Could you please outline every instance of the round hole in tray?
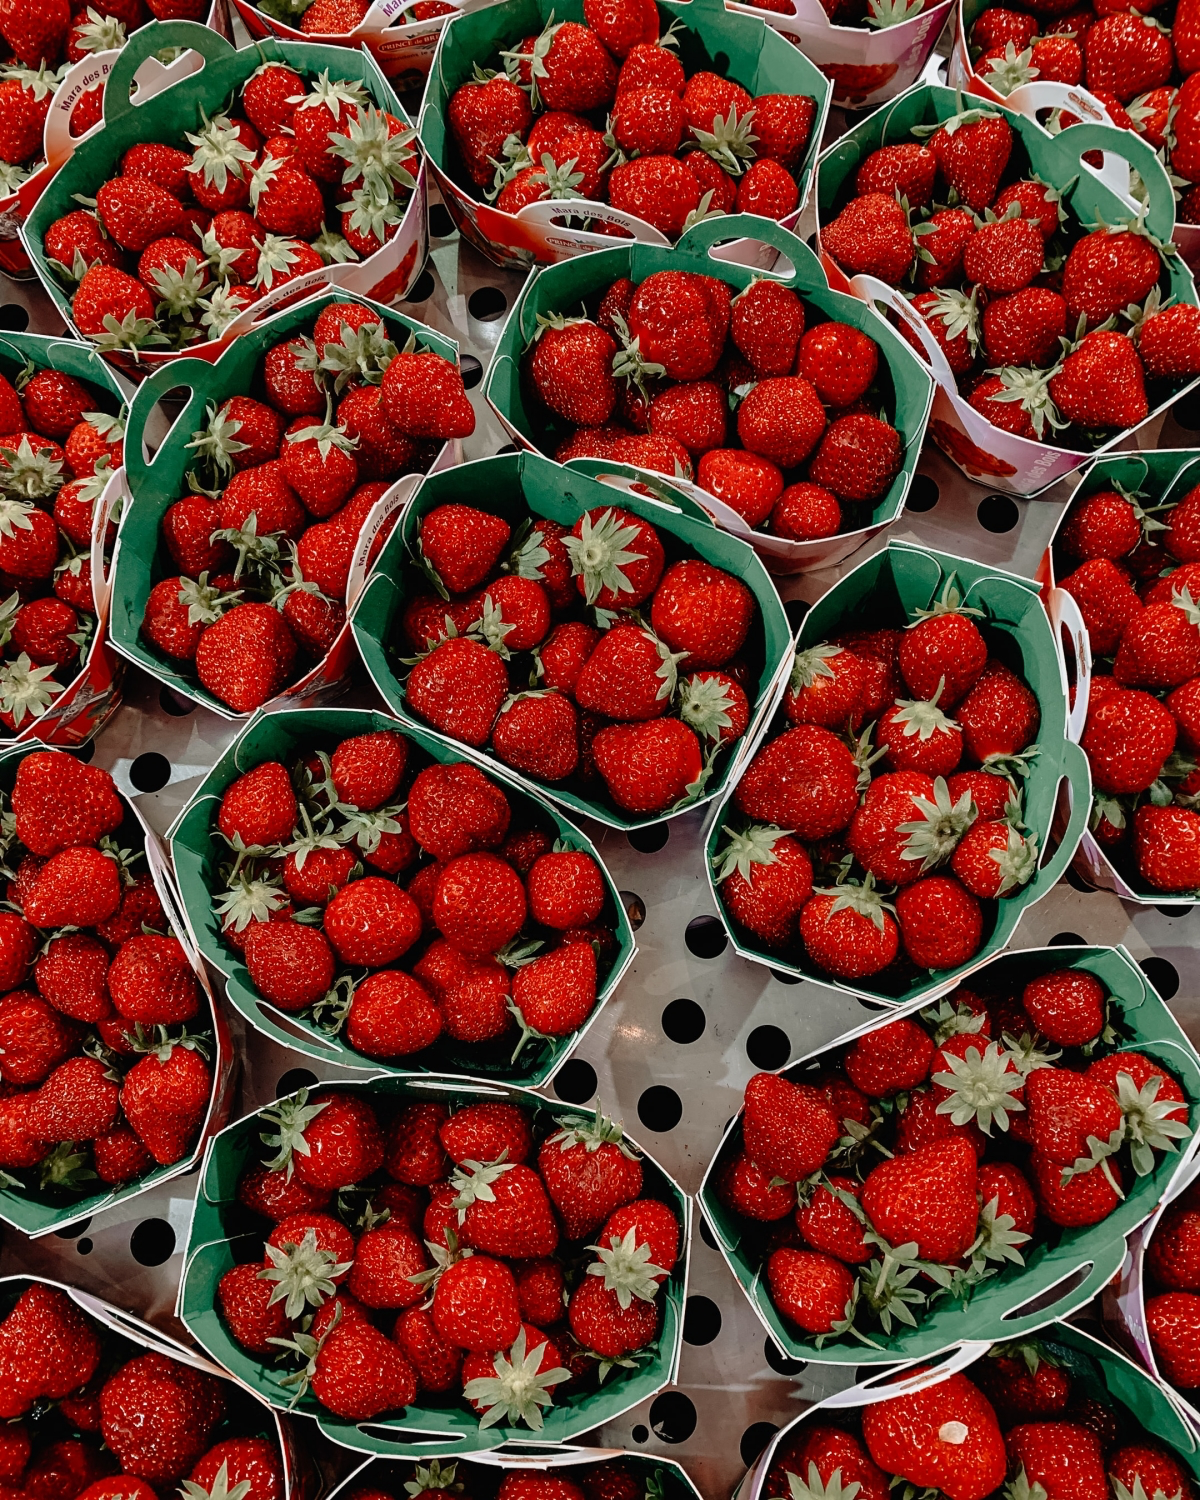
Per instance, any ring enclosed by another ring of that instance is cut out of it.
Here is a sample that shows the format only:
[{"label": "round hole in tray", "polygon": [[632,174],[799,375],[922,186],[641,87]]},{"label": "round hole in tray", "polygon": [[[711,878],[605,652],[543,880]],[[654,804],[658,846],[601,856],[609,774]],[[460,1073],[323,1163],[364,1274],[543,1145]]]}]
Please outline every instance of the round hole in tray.
[{"label": "round hole in tray", "polygon": [[755,1067],[764,1070],[773,1070],[783,1067],[790,1057],[791,1044],[787,1034],[779,1027],[772,1025],[761,1025],[752,1031],[746,1041],[746,1054]]},{"label": "round hole in tray", "polygon": [[1066,879],[1073,889],[1082,893],[1092,893],[1095,889],[1073,866],[1069,866],[1066,872]]},{"label": "round hole in tray", "polygon": [[134,1229],[130,1237],[130,1252],[139,1264],[150,1267],[161,1265],[167,1261],[175,1251],[176,1237],[174,1229],[166,1219],[150,1218],[139,1223]]},{"label": "round hole in tray", "polygon": [[631,1430],[631,1440],[636,1443],[641,1444],[645,1443],[648,1439],[650,1434],[649,1429],[643,1424],[638,1423]]},{"label": "round hole in tray", "polygon": [[427,300],[433,293],[435,286],[435,281],[431,271],[426,267],[422,271],[409,293],[403,300],[409,303],[421,303]]},{"label": "round hole in tray", "polygon": [[728,939],[724,929],[718,918],[711,915],[703,915],[692,919],[687,925],[685,932],[685,942],[689,952],[702,959],[712,959],[721,955],[727,947]]},{"label": "round hole in tray", "polygon": [[937,504],[940,494],[939,487],[933,479],[927,476],[918,474],[913,478],[905,505],[910,510],[922,513],[929,511]]},{"label": "round hole in tray", "polygon": [[1156,955],[1151,956],[1139,961],[1139,965],[1149,981],[1159,993],[1163,1000],[1168,1001],[1179,991],[1180,979],[1176,967],[1168,960]]},{"label": "round hole in tray", "polygon": [[132,784],[139,792],[152,793],[166,785],[170,778],[171,770],[170,760],[159,752],[149,751],[138,755],[133,762],[129,773]]},{"label": "round hole in tray", "polygon": [[1048,940],[1048,946],[1054,947],[1065,946],[1084,946],[1084,939],[1077,933],[1070,931],[1064,931],[1056,934]]},{"label": "round hole in tray", "polygon": [[277,1081],[276,1090],[276,1097],[280,1098],[304,1088],[310,1088],[316,1085],[318,1081],[317,1077],[309,1069],[301,1067],[295,1067],[284,1072]]},{"label": "round hole in tray", "polygon": [[785,985],[796,985],[803,982],[802,977],[781,970],[771,969],[770,972],[773,978],[778,982]]},{"label": "round hole in tray", "polygon": [[1179,918],[1187,916],[1194,908],[1185,904],[1162,904],[1155,907],[1158,912],[1169,918]]},{"label": "round hole in tray", "polygon": [[581,1058],[573,1058],[568,1060],[554,1077],[553,1086],[556,1096],[565,1103],[582,1104],[594,1097],[598,1086],[597,1075],[593,1066]]},{"label": "round hole in tray", "polygon": [[159,697],[159,705],[162,710],[173,717],[182,717],[194,712],[197,706],[193,701],[183,697],[164,685],[160,690]]},{"label": "round hole in tray", "polygon": [[718,1251],[719,1248],[708,1222],[702,1215],[698,1214],[696,1220],[700,1236],[704,1243],[713,1251]]},{"label": "round hole in tray", "polygon": [[778,1430],[777,1425],[763,1421],[751,1424],[743,1433],[740,1442],[740,1452],[743,1463],[748,1466],[754,1462]]},{"label": "round hole in tray", "polygon": [[669,825],[665,822],[638,829],[630,830],[626,835],[629,845],[638,852],[648,854],[658,852],[667,844],[669,837]]},{"label": "round hole in tray", "polygon": [[448,210],[441,204],[435,204],[430,207],[428,218],[430,236],[437,238],[446,238],[456,233],[454,222]]},{"label": "round hole in tray", "polygon": [[517,446],[512,443],[507,443],[496,450],[496,456],[500,456],[510,454],[514,454],[518,452]]},{"label": "round hole in tray", "polygon": [[77,1253],[85,1256],[91,1254],[94,1247],[93,1241],[90,1237],[84,1236],[77,1243]]},{"label": "round hole in tray", "polygon": [[793,630],[797,629],[809,610],[810,606],[808,602],[800,599],[793,599],[785,602],[784,607],[786,616]]},{"label": "round hole in tray", "polygon": [[701,1295],[692,1295],[686,1299],[683,1336],[687,1343],[697,1346],[707,1345],[715,1340],[721,1331],[722,1317],[719,1307],[708,1297]]},{"label": "round hole in tray", "polygon": [[662,1441],[675,1444],[685,1442],[695,1431],[697,1420],[696,1408],[690,1398],[679,1390],[666,1390],[657,1396],[650,1407],[649,1416],[650,1425],[654,1432]]},{"label": "round hole in tray", "polygon": [[483,373],[483,367],[481,363],[475,356],[468,354],[462,354],[459,361],[462,378],[465,389],[471,390],[480,383]]},{"label": "round hole in tray", "polygon": [[682,1101],[675,1090],[665,1085],[652,1085],[640,1095],[637,1106],[638,1117],[644,1127],[655,1133],[665,1133],[671,1131],[680,1121],[683,1111]]},{"label": "round hole in tray", "polygon": [[19,303],[8,303],[0,307],[0,328],[7,331],[20,332],[28,328],[29,321],[29,310]]},{"label": "round hole in tray", "polygon": [[632,929],[636,931],[643,925],[646,917],[646,905],[642,898],[633,892],[621,890],[618,894]]},{"label": "round hole in tray", "polygon": [[506,296],[500,288],[484,286],[476,289],[468,299],[467,305],[470,316],[478,321],[494,321],[501,317],[508,305]]},{"label": "round hole in tray", "polygon": [[65,1240],[73,1240],[85,1234],[90,1225],[91,1219],[87,1217],[73,1224],[54,1232],[55,1237]]},{"label": "round hole in tray", "polygon": [[784,1353],[777,1347],[772,1339],[768,1336],[764,1341],[764,1357],[770,1368],[782,1375],[793,1376],[802,1372],[808,1366],[806,1361],[792,1358]]},{"label": "round hole in tray", "polygon": [[664,1008],[661,1018],[662,1029],[666,1037],[677,1044],[686,1045],[697,1041],[703,1034],[706,1024],[706,1016],[701,1006],[691,999],[681,998],[671,1002]]},{"label": "round hole in tray", "polygon": [[1172,409],[1172,414],[1179,425],[1189,431],[1200,431],[1200,392],[1194,392],[1189,396],[1176,403]]},{"label": "round hole in tray", "polygon": [[986,531],[997,534],[1009,532],[1017,525],[1020,513],[1015,501],[1011,497],[1001,494],[991,494],[982,499],[977,508],[977,518],[980,524]]}]

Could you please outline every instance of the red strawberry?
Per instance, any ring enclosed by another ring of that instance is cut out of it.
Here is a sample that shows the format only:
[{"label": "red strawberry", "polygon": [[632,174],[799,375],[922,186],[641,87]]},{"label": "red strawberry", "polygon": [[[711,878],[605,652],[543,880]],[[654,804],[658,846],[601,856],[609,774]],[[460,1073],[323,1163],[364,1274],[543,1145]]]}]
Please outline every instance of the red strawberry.
[{"label": "red strawberry", "polygon": [[812,894],[812,862],[802,844],[773,827],[753,825],[738,834],[726,829],[729,837],[716,863],[722,898],[734,920],[775,948],[785,949],[794,940],[798,917]]},{"label": "red strawberry", "polygon": [[1169,34],[1152,19],[1133,13],[1120,13],[1105,16],[1092,27],[1087,36],[1086,83],[1089,90],[1100,89],[1115,96],[1123,104],[1127,104],[1138,95],[1166,84],[1170,79],[1174,58]]},{"label": "red strawberry", "polygon": [[746,1089],[742,1128],[747,1153],[762,1170],[791,1181],[802,1181],[823,1164],[840,1134],[840,1128],[824,1098],[806,1085],[798,1085],[772,1074],[759,1073],[751,1079]]},{"label": "red strawberry", "polygon": [[1115,332],[1098,330],[1086,335],[1049,381],[1049,393],[1063,416],[1080,426],[1125,428],[1137,425],[1145,418],[1148,409],[1144,386],[1144,373],[1141,362],[1128,338]]},{"label": "red strawberry", "polygon": [[956,880],[943,875],[929,875],[901,891],[896,899],[896,913],[905,950],[913,961],[924,967],[949,968],[965,962],[977,952],[982,935],[982,915],[977,899]]},{"label": "red strawberry", "polygon": [[634,47],[640,44],[652,44],[658,41],[659,23],[657,10],[651,0],[589,0],[584,9],[584,16],[588,25],[596,33],[608,52],[618,59],[625,59]]},{"label": "red strawberry", "polygon": [[836,218],[821,229],[821,246],[851,275],[863,273],[875,276],[895,286],[900,283],[912,265],[916,250],[907,215],[893,195],[873,192],[851,200]]},{"label": "red strawberry", "polygon": [[[923,208],[931,202],[938,164],[937,157],[929,148],[913,142],[881,147],[871,152],[857,169],[854,192],[860,197],[868,193],[898,194],[907,199],[910,208]],[[993,10],[986,13],[990,16],[996,14]]]},{"label": "red strawberry", "polygon": [[480,188],[491,187],[495,170],[492,159],[502,157],[505,141],[512,135],[522,140],[528,132],[532,119],[529,101],[523,90],[503,75],[494,75],[480,80],[469,80],[454,91],[448,106],[448,119],[453,137],[473,182]]},{"label": "red strawberry", "polygon": [[246,603],[237,605],[203,633],[197,649],[196,664],[198,679],[208,690],[240,714],[254,711],[285,686],[292,674],[297,649],[295,640],[273,605]]},{"label": "red strawberry", "polygon": [[1190,891],[1200,885],[1200,815],[1183,807],[1158,807],[1148,804],[1138,808],[1134,822],[1135,850],[1139,874],[1154,888],[1169,891]]},{"label": "red strawberry", "polygon": [[968,207],[980,213],[994,200],[1000,179],[1008,162],[1012,147],[1012,130],[1003,117],[990,114],[983,110],[969,110],[946,120],[930,138],[929,148],[937,158],[940,172],[947,184],[955,189]]},{"label": "red strawberry", "polygon": [[[1094,326],[1134,303],[1141,304],[1158,281],[1161,265],[1159,254],[1148,238],[1132,231],[1114,232],[1104,229],[1087,234],[1073,246],[1063,270],[1062,291],[1072,327],[1082,315]],[[1133,18],[1122,16],[1109,18],[1123,22]]]},{"label": "red strawberry", "polygon": [[646,723],[613,725],[601,730],[591,742],[596,764],[616,805],[635,813],[660,813],[690,793],[701,775],[702,763],[699,742],[693,730],[677,719],[665,718]]},{"label": "red strawberry", "polygon": [[655,272],[639,285],[629,308],[628,325],[631,338],[636,341],[642,361],[661,364],[667,377],[680,380],[705,378],[717,365],[730,324],[730,292],[726,283],[692,272]]},{"label": "red strawberry", "polygon": [[60,1400],[88,1384],[101,1361],[102,1344],[88,1321],[64,1290],[35,1280],[21,1293],[11,1311],[0,1324],[0,1367],[5,1371],[4,1398],[0,1406],[7,1420],[27,1412],[40,1396]]},{"label": "red strawberry", "polygon": [[581,1027],[596,1003],[597,967],[595,950],[589,941],[568,943],[521,966],[512,980],[512,1010],[527,1034],[538,1033],[544,1036],[565,1036]]},{"label": "red strawberry", "polygon": [[783,1315],[805,1333],[821,1335],[833,1332],[846,1318],[853,1301],[855,1281],[845,1266],[829,1255],[785,1247],[775,1250],[767,1261],[766,1274],[771,1300]]},{"label": "red strawberry", "polygon": [[963,1374],[957,1373],[918,1392],[899,1396],[863,1408],[863,1436],[872,1459],[886,1472],[899,1474],[914,1484],[935,1486],[952,1500],[980,1500],[1003,1482],[1007,1462],[1004,1441],[992,1407],[976,1386]]},{"label": "red strawberry", "polygon": [[181,1160],[191,1147],[207,1110],[212,1089],[212,1073],[196,1051],[185,1045],[166,1041],[154,1047],[126,1074],[121,1092],[121,1106],[130,1124],[158,1163],[167,1164]]},{"label": "red strawberry", "polygon": [[87,1140],[109,1132],[116,1122],[119,1102],[117,1085],[103,1063],[92,1057],[75,1057],[59,1064],[42,1084],[30,1102],[27,1117],[27,1130],[39,1139],[53,1142]]},{"label": "red strawberry", "polygon": [[790,374],[795,364],[797,347],[804,330],[804,307],[796,293],[773,281],[755,280],[733,300],[730,333],[731,340],[759,374],[765,376]]}]

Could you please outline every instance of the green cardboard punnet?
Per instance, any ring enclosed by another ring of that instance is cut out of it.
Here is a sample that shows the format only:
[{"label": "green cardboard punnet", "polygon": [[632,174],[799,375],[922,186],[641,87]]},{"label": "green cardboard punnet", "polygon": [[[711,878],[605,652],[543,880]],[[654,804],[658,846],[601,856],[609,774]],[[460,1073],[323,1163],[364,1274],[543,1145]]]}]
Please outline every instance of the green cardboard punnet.
[{"label": "green cardboard punnet", "polygon": [[[749,668],[750,726],[744,739],[718,753],[706,786],[685,804],[662,814],[633,815],[573,784],[541,783],[509,771],[509,776],[574,812],[623,830],[647,826],[712,799],[727,782],[743,742],[753,734],[756,716],[770,707],[789,646],[787,621],[777,593],[761,562],[746,544],[716,529],[707,514],[668,483],[618,464],[583,461],[565,468],[531,452],[483,459],[428,477],[389,537],[351,618],[361,656],[386,703],[406,725],[424,726],[407,705],[404,682],[411,646],[402,636],[402,612],[414,594],[429,592],[429,580],[415,563],[421,519],[436,506],[450,502],[467,504],[505,518],[515,527],[530,516],[548,517],[569,529],[585,511],[619,506],[652,522],[663,541],[668,565],[681,556],[698,556],[741,579],[754,595],[759,612],[743,652]],[[437,734],[466,758],[491,769],[502,764],[490,750],[477,750]]]},{"label": "green cardboard punnet", "polygon": [[[1007,1264],[999,1274],[977,1285],[965,1307],[949,1296],[917,1312],[917,1327],[896,1326],[890,1335],[871,1326],[867,1343],[848,1337],[819,1343],[780,1315],[763,1284],[762,1245],[751,1245],[738,1215],[725,1206],[716,1189],[721,1170],[742,1148],[741,1112],[729,1125],[697,1196],[725,1259],[774,1342],[791,1358],[838,1365],[881,1364],[929,1358],[968,1337],[981,1341],[1019,1339],[1082,1306],[1098,1294],[1120,1268],[1125,1255],[1125,1236],[1149,1217],[1178,1174],[1188,1166],[1196,1146],[1195,1134],[1180,1142],[1178,1151],[1157,1153],[1153,1172],[1138,1178],[1126,1173],[1125,1198],[1108,1217],[1092,1227],[1057,1229],[1040,1220],[1035,1245],[1024,1249],[1025,1266]],[[1200,1127],[1200,1056],[1130,954],[1122,947],[1057,947],[1011,951],[996,959],[977,978],[985,993],[1018,994],[1030,980],[1055,968],[1076,968],[1093,974],[1106,986],[1122,1032],[1121,1046],[1142,1052],[1171,1071],[1188,1099],[1190,1128]],[[846,1037],[835,1048],[823,1048],[787,1068],[784,1076],[798,1083],[831,1066],[845,1049]],[[890,1023],[890,1018],[862,1027],[854,1036]]]},{"label": "green cardboard punnet", "polygon": [[[614,1368],[596,1388],[577,1390],[545,1410],[542,1430],[500,1425],[484,1428],[460,1398],[424,1396],[399,1415],[357,1425],[334,1416],[309,1392],[293,1403],[292,1388],[282,1384],[288,1368],[262,1362],[237,1345],[216,1308],[216,1292],[221,1276],[237,1262],[250,1240],[245,1231],[245,1215],[236,1198],[241,1172],[261,1159],[260,1120],[255,1113],[230,1126],[212,1141],[200,1179],[176,1312],[203,1349],[269,1405],[313,1417],[327,1437],[345,1447],[394,1458],[421,1458],[435,1452],[444,1456],[488,1451],[507,1443],[561,1444],[570,1442],[647,1399],[675,1378],[681,1346],[687,1275],[690,1200],[653,1159],[643,1153],[644,1194],[665,1201],[678,1216],[681,1232],[679,1261],[661,1289],[662,1315],[659,1337],[633,1368]],[[423,1078],[379,1078],[366,1082],[337,1084],[338,1090],[363,1095],[382,1112],[419,1101],[441,1100],[453,1109],[480,1099],[503,1099],[533,1111],[535,1134],[583,1111],[520,1089],[431,1076]]]},{"label": "green cardboard punnet", "polygon": [[632,931],[618,893],[591,841],[546,801],[495,764],[487,768],[509,800],[515,824],[542,829],[551,838],[588,853],[602,871],[608,897],[602,919],[614,931],[618,948],[600,982],[596,1003],[584,1027],[567,1037],[529,1041],[514,1064],[510,1036],[494,1046],[459,1044],[444,1036],[425,1055],[389,1066],[352,1049],[335,1030],[326,1029],[308,1017],[281,1013],[262,998],[250,977],[243,956],[226,941],[213,901],[222,888],[217,869],[229,852],[218,837],[215,824],[221,796],[237,777],[269,759],[288,765],[318,750],[331,751],[343,738],[376,732],[401,731],[409,741],[410,765],[459,762],[465,757],[449,742],[377,712],[346,708],[320,708],[258,714],[217,760],[168,834],[174,866],[188,923],[198,950],[227,978],[227,998],[250,1023],[274,1041],[325,1062],[374,1073],[458,1075],[527,1087],[542,1086],[553,1076],[615,990],[635,953]]},{"label": "green cardboard punnet", "polygon": [[[762,964],[892,1005],[946,991],[1009,944],[1022,912],[1050,890],[1069,865],[1084,830],[1091,792],[1090,775],[1083,751],[1066,738],[1067,708],[1065,669],[1035,582],[963,559],[894,540],[831,587],[806,615],[795,640],[798,652],[851,631],[902,627],[940,596],[951,575],[956,575],[965,604],[981,609],[991,650],[1026,682],[1037,698],[1040,710],[1039,749],[1023,782],[1024,820],[1044,854],[1053,822],[1060,784],[1065,780],[1071,791],[1071,814],[1057,847],[1041,863],[1032,880],[1009,895],[984,905],[984,937],[976,956],[957,969],[924,971],[909,980],[884,974],[859,980],[840,979],[816,968],[798,944],[781,955],[735,924],[722,901],[713,866],[726,826],[742,818],[731,801],[735,788],[730,786],[713,816],[707,846],[708,877],[719,912],[737,952]],[[761,746],[790,726],[781,711],[760,728],[757,742],[743,755],[742,770]]]}]

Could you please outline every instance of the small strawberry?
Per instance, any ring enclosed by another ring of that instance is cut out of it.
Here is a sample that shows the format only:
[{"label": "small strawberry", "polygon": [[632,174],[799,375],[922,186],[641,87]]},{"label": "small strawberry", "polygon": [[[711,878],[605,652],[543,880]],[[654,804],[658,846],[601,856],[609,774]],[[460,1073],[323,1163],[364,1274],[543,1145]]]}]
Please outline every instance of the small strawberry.
[{"label": "small strawberry", "polygon": [[615,803],[633,813],[658,813],[690,794],[699,782],[703,767],[699,742],[693,730],[677,719],[665,718],[644,723],[611,725],[596,734],[592,744],[596,765]]},{"label": "small strawberry", "polygon": [[[938,165],[937,156],[928,148],[913,141],[877,148],[867,156],[858,168],[855,179],[855,193],[860,197],[868,193],[898,194],[907,200],[910,207],[916,209],[928,206],[931,202]],[[996,14],[993,7],[985,16]],[[981,15],[980,24],[987,18]]]},{"label": "small strawberry", "polygon": [[821,229],[821,245],[850,275],[865,274],[875,276],[892,285],[899,285],[911,267],[917,250],[906,212],[892,195],[872,192],[851,200],[836,218]]},{"label": "small strawberry", "polygon": [[766,1277],[771,1300],[782,1314],[805,1333],[819,1335],[830,1334],[845,1321],[853,1300],[855,1280],[845,1266],[831,1256],[811,1251],[784,1247],[775,1250],[767,1260]]},{"label": "small strawberry", "polygon": [[198,1052],[185,1043],[164,1040],[147,1045],[146,1055],[127,1072],[121,1090],[121,1107],[128,1121],[158,1164],[169,1164],[182,1160],[192,1145],[207,1110],[212,1090],[212,1073]]},{"label": "small strawberry", "polygon": [[852,325],[831,320],[809,329],[801,340],[796,371],[811,383],[823,402],[832,407],[850,407],[868,392],[878,371],[879,349],[875,341]]}]

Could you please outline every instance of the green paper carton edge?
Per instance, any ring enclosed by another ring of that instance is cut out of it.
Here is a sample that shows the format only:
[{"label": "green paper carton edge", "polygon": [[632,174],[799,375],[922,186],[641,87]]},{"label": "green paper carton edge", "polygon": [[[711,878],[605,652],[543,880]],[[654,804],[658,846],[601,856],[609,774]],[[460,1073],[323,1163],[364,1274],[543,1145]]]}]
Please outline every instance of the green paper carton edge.
[{"label": "green paper carton edge", "polygon": [[[945,991],[1008,945],[1022,912],[1053,887],[1071,861],[1087,823],[1081,804],[1091,805],[1090,770],[1081,748],[1066,739],[1067,706],[1057,645],[1035,583],[964,558],[893,540],[835,584],[806,614],[795,639],[797,651],[851,629],[893,627],[930,603],[950,573],[957,574],[967,600],[1004,602],[1009,621],[990,619],[990,626],[1021,643],[1021,672],[1037,696],[1041,715],[1037,742],[1043,748],[1025,782],[1027,823],[1038,832],[1042,849],[1053,818],[1060,778],[1066,777],[1072,785],[1072,817],[1058,847],[1024,888],[996,903],[996,926],[971,960],[955,969],[934,971],[936,976],[898,996],[871,987],[869,978],[850,982],[754,945],[752,935],[737,928],[728,913],[712,871],[726,815],[740,816],[732,806],[734,787],[729,788],[713,815],[706,845],[706,868],[714,901],[733,946],[740,955],[790,974],[893,1006]],[[743,769],[762,746],[790,725],[776,712],[743,759]]]},{"label": "green paper carton edge", "polygon": [[[799,191],[798,210],[803,210],[812,186],[832,96],[832,83],[803,53],[759,19],[726,11],[722,0],[656,0],[661,12],[683,23],[679,53],[686,66],[689,56],[698,52],[695,37],[714,62],[723,55],[728,61],[721,74],[737,81],[752,94],[777,93],[808,95],[815,101],[814,119],[801,168],[794,174]],[[582,0],[507,0],[450,18],[440,36],[418,113],[418,137],[434,169],[464,188],[450,169],[452,155],[445,112],[454,89],[471,78],[476,62],[482,64],[498,50],[513,46],[523,37],[541,32],[550,19],[585,23]],[[471,186],[464,189],[475,199],[479,190]]]},{"label": "green paper carton edge", "polygon": [[[366,49],[265,39],[239,51],[215,31],[191,21],[151,21],[131,34],[113,68],[105,92],[106,119],[102,129],[82,140],[48,185],[23,224],[21,237],[39,278],[69,328],[73,328],[70,297],[51,268],[43,247],[46,230],[56,219],[78,207],[73,194],[93,197],[98,186],[117,173],[121,156],[132,145],[145,140],[188,147],[183,134],[202,128],[204,112],[211,114],[225,107],[229,98],[261,64],[278,60],[302,73],[329,70],[333,77],[363,83],[376,105],[408,124],[408,118],[392,87]],[[140,105],[125,104],[134,74],[145,58],[169,47],[190,48],[205,58],[203,69],[178,81]],[[113,119],[107,115],[112,100]]]},{"label": "green paper carton edge", "polygon": [[[139,386],[131,402],[126,437],[126,467],[129,495],[113,566],[109,630],[115,649],[166,687],[230,720],[244,719],[168,658],[142,639],[140,628],[150,590],[162,577],[174,576],[161,559],[160,523],[170,505],[187,492],[183,477],[194,459],[187,446],[194,430],[203,425],[206,403],[249,391],[263,352],[300,329],[309,329],[324,306],[337,302],[358,302],[374,310],[389,328],[415,334],[422,344],[458,364],[458,346],[451,340],[393,308],[385,307],[359,294],[328,288],[273,314],[252,331],[235,339],[214,363],[185,357],[159,367]],[[185,405],[150,463],[143,456],[143,432],[161,396],[180,387],[191,389]]]},{"label": "green paper carton edge", "polygon": [[[538,454],[523,452],[485,458],[427,477],[389,537],[351,616],[357,646],[378,691],[400,720],[454,746],[459,755],[492,772],[504,764],[489,752],[467,746],[426,726],[409,711],[403,687],[391,668],[385,644],[397,629],[405,596],[402,579],[406,554],[422,517],[435,505],[451,499],[488,508],[497,492],[512,497],[514,514],[521,503],[528,512],[569,525],[586,510],[615,505],[630,510],[681,541],[697,555],[740,578],[753,591],[762,618],[764,661],[751,711],[750,737],[757,715],[770,705],[781,665],[790,647],[789,628],[777,593],[760,560],[747,544],[717,529],[694,502],[672,490],[667,481],[651,482],[662,501],[615,490],[574,467],[566,468]],[[636,816],[510,772],[508,778],[577,814],[587,816],[615,829],[630,830],[664,821],[677,813]],[[737,745],[723,752],[708,789],[677,812],[683,813],[714,799],[726,783],[739,755]],[[647,485],[646,475],[618,464],[596,464],[597,469]]]},{"label": "green paper carton edge", "polygon": [[[929,1358],[961,1342],[965,1320],[974,1341],[1016,1340],[1077,1309],[1098,1293],[1118,1271],[1125,1256],[1125,1236],[1150,1216],[1177,1174],[1186,1168],[1196,1147],[1195,1135],[1177,1152],[1160,1154],[1154,1173],[1127,1183],[1127,1198],[1099,1225],[1062,1231],[1058,1246],[1037,1248],[1024,1271],[1017,1267],[979,1286],[965,1308],[945,1299],[914,1328],[888,1337],[876,1329],[870,1334],[880,1348],[854,1343],[817,1348],[815,1340],[797,1335],[775,1309],[750,1257],[741,1253],[736,1216],[721,1203],[715,1188],[721,1167],[741,1148],[741,1110],[728,1127],[701,1185],[696,1199],[730,1269],[773,1340],[789,1357],[836,1365],[885,1364]],[[987,972],[1034,976],[1055,967],[1079,967],[1096,974],[1124,1005],[1122,1013],[1136,1034],[1125,1046],[1144,1051],[1175,1073],[1189,1101],[1189,1124],[1200,1132],[1200,1057],[1168,1008],[1125,948],[1081,946],[1015,950],[994,958]],[[1087,1276],[1044,1307],[1019,1319],[1010,1314],[1045,1295],[1090,1263]],[[833,1057],[846,1044],[846,1037],[783,1069],[783,1077],[794,1075],[817,1059]],[[914,1001],[898,1014],[912,1013],[924,1002]],[[877,1018],[860,1030],[872,1029],[885,1022]]]},{"label": "green paper carton edge", "polygon": [[[681,1346],[690,1246],[690,1203],[687,1196],[653,1158],[632,1140],[641,1154],[645,1193],[659,1195],[675,1209],[681,1226],[680,1260],[663,1286],[663,1318],[656,1357],[628,1375],[617,1370],[600,1390],[584,1397],[577,1406],[549,1407],[542,1431],[500,1425],[482,1430],[473,1416],[455,1406],[440,1408],[409,1406],[409,1416],[356,1425],[336,1418],[308,1394],[291,1409],[315,1419],[326,1437],[346,1448],[396,1458],[450,1457],[491,1450],[506,1443],[552,1445],[569,1442],[645,1400],[675,1378]],[[291,1394],[231,1338],[214,1305],[219,1277],[234,1264],[224,1232],[222,1208],[235,1206],[237,1182],[244,1164],[257,1148],[255,1111],[212,1138],[200,1175],[176,1311],[203,1350],[264,1402],[278,1410],[288,1410]],[[505,1099],[558,1119],[587,1112],[522,1089],[428,1076],[417,1078],[379,1078],[334,1084],[339,1091],[414,1099],[443,1099],[453,1107],[483,1098]],[[409,1435],[409,1441],[395,1440],[386,1434]]]},{"label": "green paper carton edge", "polygon": [[[488,370],[484,396],[499,416],[539,451],[538,426],[525,403],[520,370],[522,355],[535,334],[537,314],[568,310],[622,276],[638,283],[659,270],[685,270],[716,277],[741,291],[756,279],[781,280],[818,309],[867,333],[878,345],[892,381],[895,411],[893,421],[904,442],[904,461],[886,494],[876,502],[869,516],[855,515],[855,530],[887,524],[900,516],[919,460],[936,387],[929,368],[889,323],[882,334],[878,315],[859,298],[832,290],[818,259],[797,236],[771,221],[750,215],[736,215],[699,222],[670,249],[632,241],[537,270],[523,287],[507,319]],[[730,239],[756,239],[774,247],[796,268],[790,277],[711,256],[712,247]]]},{"label": "green paper carton edge", "polygon": [[591,855],[603,873],[610,918],[615,928],[619,949],[587,1022],[578,1031],[554,1042],[540,1067],[513,1068],[507,1075],[451,1072],[443,1067],[405,1067],[367,1058],[338,1037],[330,1037],[297,1016],[286,1016],[282,1025],[273,1009],[259,996],[241,955],[223,941],[212,903],[213,880],[220,853],[212,825],[214,807],[228,785],[246,770],[271,758],[287,762],[325,736],[333,739],[380,731],[400,731],[436,762],[444,764],[464,759],[449,743],[377,711],[347,708],[321,708],[258,713],[219,757],[169,831],[169,845],[187,922],[198,950],[226,979],[228,1000],[249,1023],[272,1040],[321,1061],[375,1075],[461,1077],[531,1088],[546,1084],[594,1022],[633,959],[636,950],[632,930],[615,884],[589,838],[540,796],[489,766],[489,771],[520,810],[532,809],[543,826],[548,820],[572,846]]}]

